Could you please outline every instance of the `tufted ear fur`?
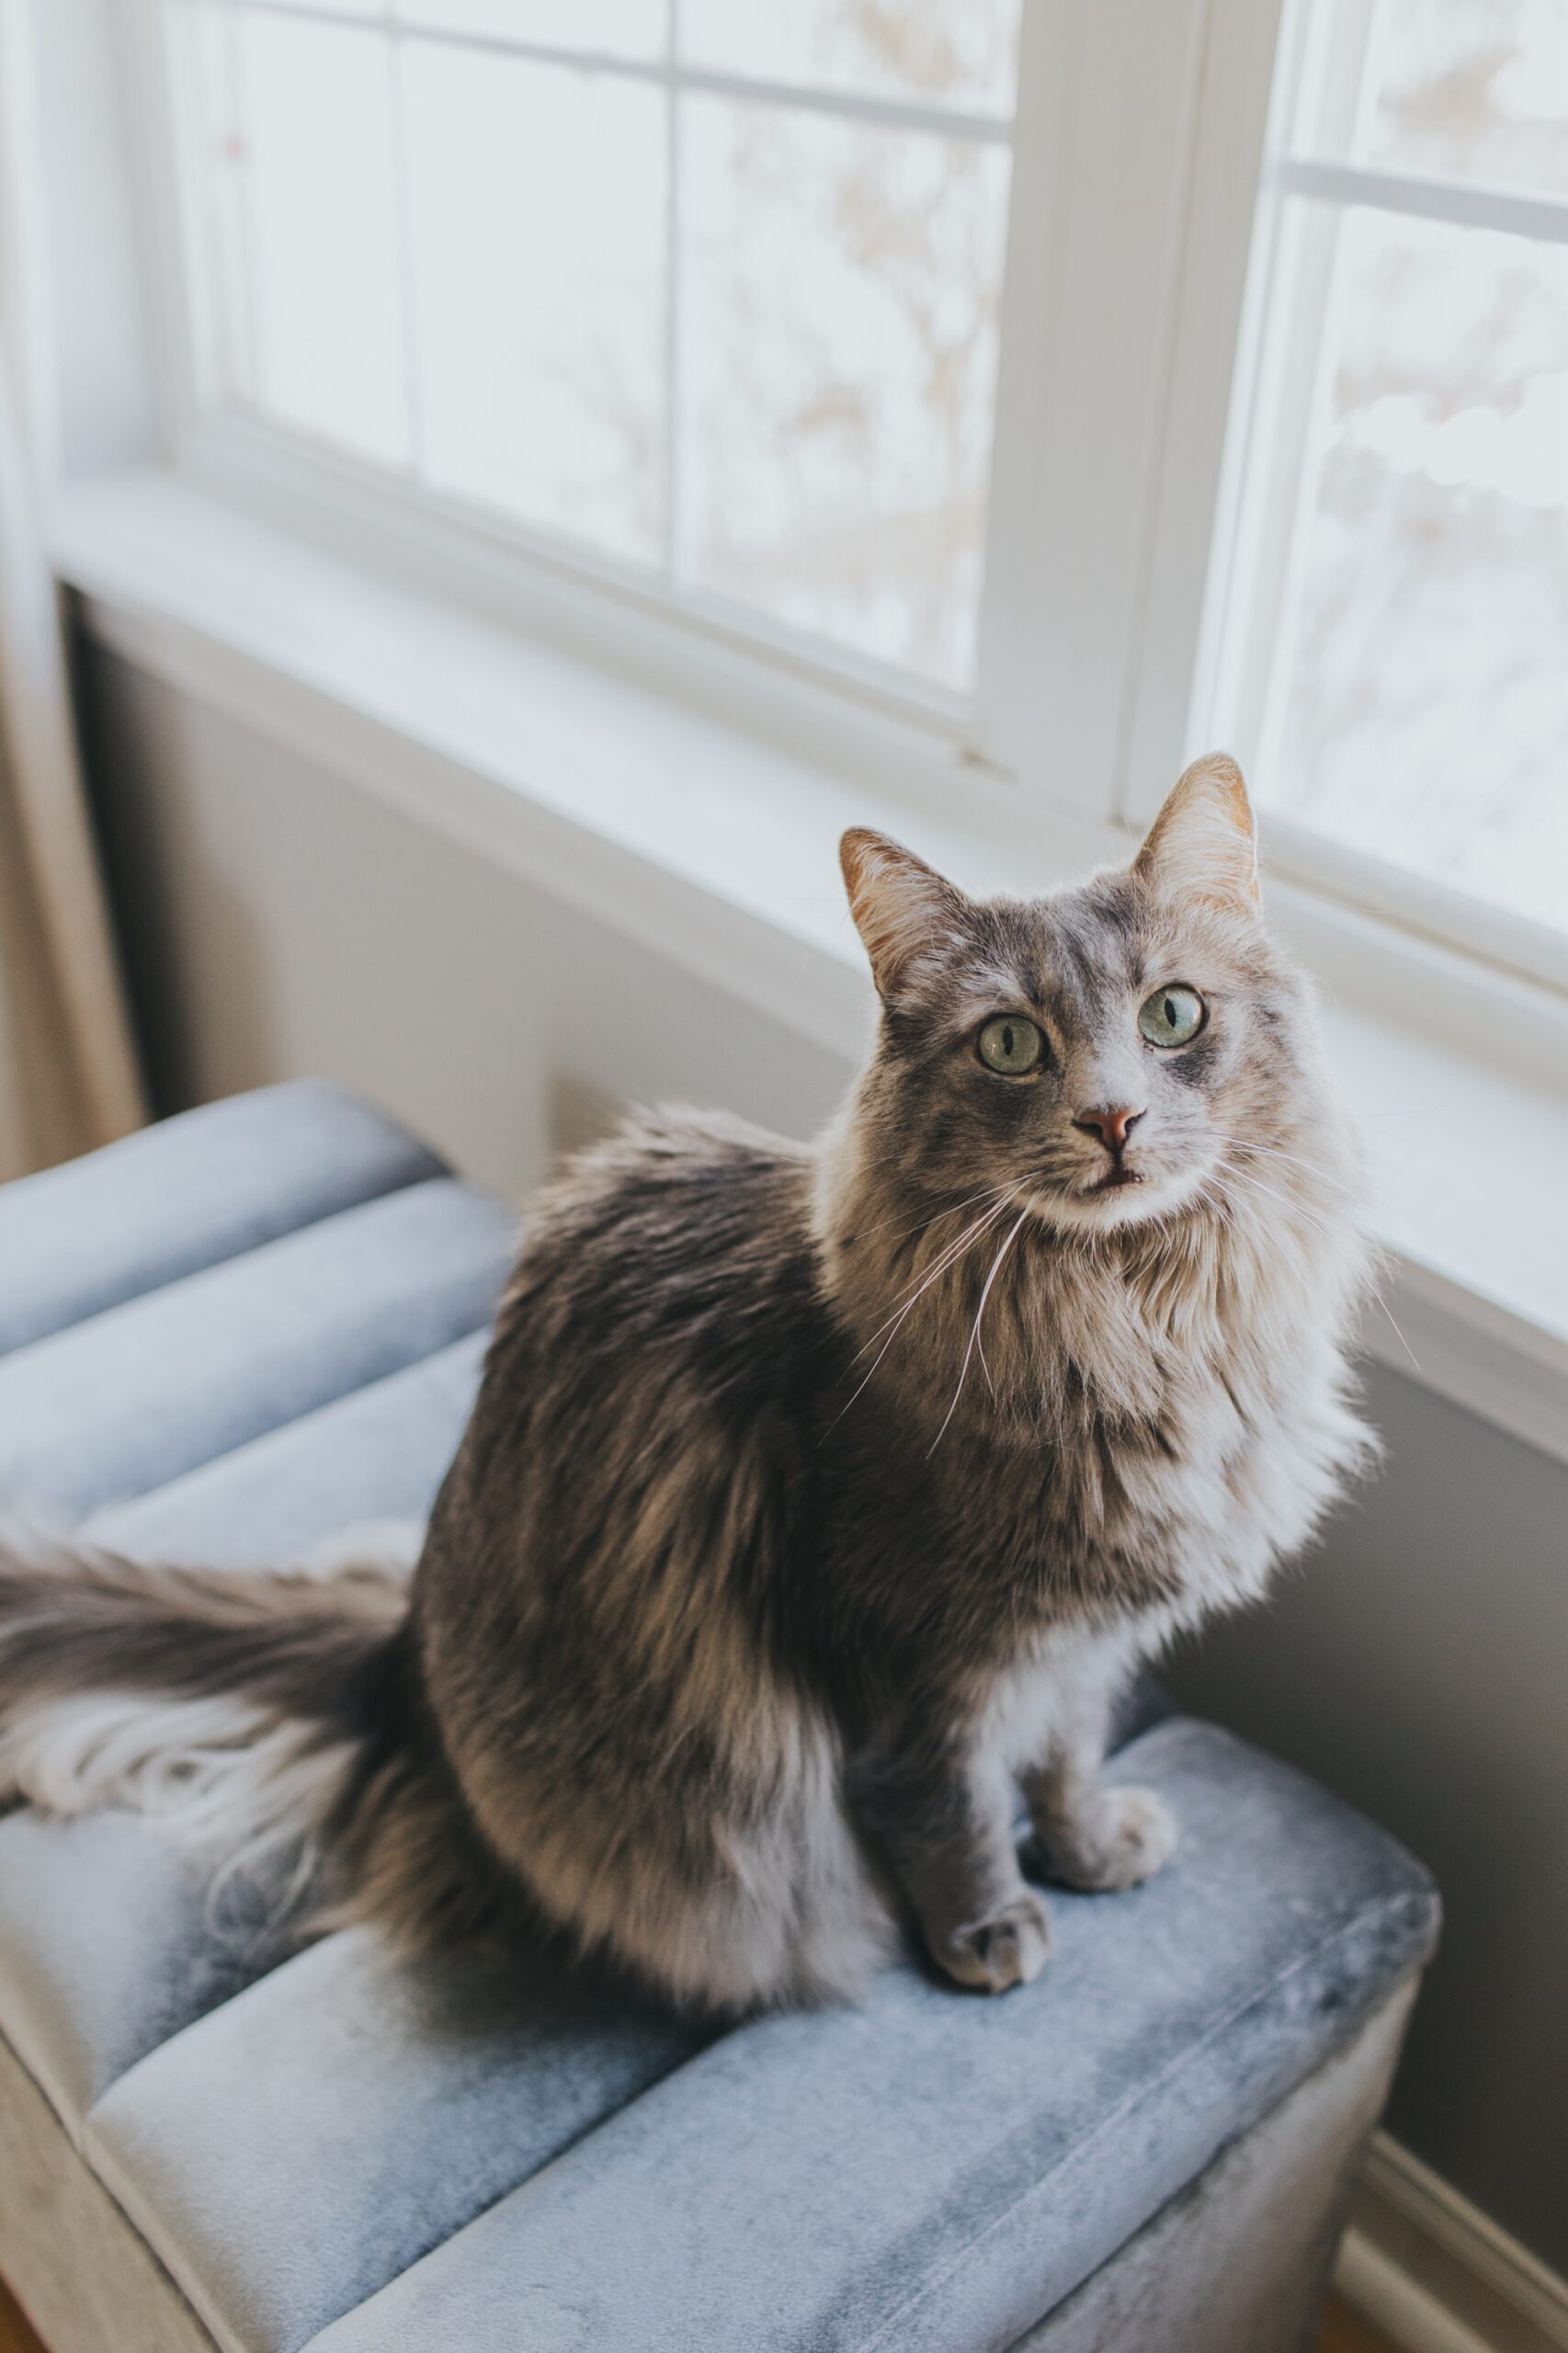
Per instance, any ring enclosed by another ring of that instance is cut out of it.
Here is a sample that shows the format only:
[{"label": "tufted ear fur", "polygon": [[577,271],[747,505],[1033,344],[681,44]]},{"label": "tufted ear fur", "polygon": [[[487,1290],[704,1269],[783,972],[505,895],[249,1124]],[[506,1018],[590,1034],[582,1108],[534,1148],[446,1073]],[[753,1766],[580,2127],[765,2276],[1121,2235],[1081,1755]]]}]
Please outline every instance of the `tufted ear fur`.
[{"label": "tufted ear fur", "polygon": [[1256,913],[1259,900],[1255,825],[1245,784],[1237,763],[1225,753],[1215,752],[1199,758],[1185,770],[1165,802],[1134,862],[1134,870],[1163,894],[1173,899],[1208,901],[1245,913]]},{"label": "tufted ear fur", "polygon": [[853,917],[867,951],[879,995],[888,1002],[920,955],[956,938],[968,903],[958,889],[892,838],[868,828],[850,828],[840,840],[840,862]]}]

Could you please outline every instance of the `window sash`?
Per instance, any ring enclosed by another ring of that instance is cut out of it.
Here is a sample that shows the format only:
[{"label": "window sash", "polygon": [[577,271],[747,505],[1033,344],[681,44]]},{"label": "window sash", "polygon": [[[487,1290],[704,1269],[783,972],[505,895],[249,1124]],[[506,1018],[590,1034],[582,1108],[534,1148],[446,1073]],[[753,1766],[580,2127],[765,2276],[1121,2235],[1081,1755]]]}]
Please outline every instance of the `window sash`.
[{"label": "window sash", "polygon": [[[1202,574],[1203,615],[1189,682],[1183,756],[1230,733],[1267,758],[1264,705],[1298,517],[1295,513],[1319,363],[1335,229],[1349,207],[1507,233],[1542,243],[1568,243],[1568,199],[1341,161],[1290,143],[1285,125],[1303,74],[1308,0],[1287,6],[1227,398],[1227,437]],[[1515,972],[1568,989],[1568,936],[1341,840],[1281,811],[1264,810],[1259,826],[1271,865],[1310,887]],[[1315,58],[1321,143],[1348,133],[1355,108],[1371,0],[1340,10],[1335,52]],[[1147,767],[1130,786],[1128,813],[1143,820],[1157,804],[1160,784]],[[1290,329],[1267,344],[1266,328],[1282,312]]]},{"label": "window sash", "polygon": [[[1159,438],[1159,391],[1181,264],[1181,199],[1196,135],[1207,22],[1218,8],[1271,26],[1274,0],[1025,0],[1014,118],[859,94],[808,89],[666,63],[580,52],[597,71],[774,98],[858,119],[1012,143],[1014,152],[985,558],[973,691],[969,697],[674,581],[655,579],[541,528],[419,486],[414,499],[438,529],[463,528],[527,567],[569,574],[653,620],[673,617],[731,656],[750,653],[931,731],[979,767],[1080,813],[1110,821],[1122,813],[1121,753],[1137,648],[1136,583]],[[326,499],[347,524],[379,496],[411,535],[417,517],[391,473],[314,446],[260,416],[224,413],[214,385],[202,380],[211,274],[192,239],[199,206],[181,199],[192,107],[165,0],[130,0],[143,176],[158,257],[160,388],[168,450],[215,481],[226,471],[293,481],[303,498]],[[562,59],[557,49],[378,19],[340,18],[305,0],[247,0],[272,11],[366,24],[369,32]],[[1071,358],[1085,349],[1100,355],[1092,378]],[[1105,286],[1127,287],[1128,298],[1106,312]]]}]

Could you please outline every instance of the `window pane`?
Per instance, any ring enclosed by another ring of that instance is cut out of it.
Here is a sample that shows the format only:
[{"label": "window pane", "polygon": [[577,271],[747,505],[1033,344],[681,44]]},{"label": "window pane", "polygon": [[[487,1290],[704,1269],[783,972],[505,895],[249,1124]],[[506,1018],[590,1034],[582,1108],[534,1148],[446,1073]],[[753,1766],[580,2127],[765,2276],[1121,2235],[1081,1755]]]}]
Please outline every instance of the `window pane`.
[{"label": "window pane", "polygon": [[1310,425],[1270,691],[1264,789],[1275,803],[1313,828],[1557,926],[1568,916],[1568,248],[1359,210],[1337,216],[1312,206],[1309,232],[1333,238],[1320,395]]},{"label": "window pane", "polygon": [[991,436],[1009,156],[1000,146],[899,132],[764,106],[691,95],[681,101],[681,257],[677,570],[682,578],[762,608],[789,623],[961,688],[971,678]]},{"label": "window pane", "polygon": [[479,34],[489,38],[643,58],[664,54],[668,14],[667,0],[395,0],[395,13],[405,22],[426,28]]},{"label": "window pane", "polygon": [[388,463],[406,460],[408,440],[390,82],[384,40],[375,32],[243,9],[234,14],[228,95],[233,118],[209,126],[216,167],[237,175],[239,234],[246,283],[234,293],[247,330],[243,393],[278,418]]},{"label": "window pane", "polygon": [[404,49],[406,153],[422,469],[431,483],[644,561],[657,556],[663,532],[665,99],[656,85],[410,40]]},{"label": "window pane", "polygon": [[[274,0],[183,0],[167,10],[202,117],[187,225],[211,392],[398,470],[425,488],[631,563],[650,575],[963,692],[972,682],[988,485],[1010,155],[1006,136],[953,135],[669,85],[658,65],[672,18],[745,65],[960,103],[1010,105],[1019,0],[923,0],[893,11],[872,0],[716,12],[665,0],[375,0],[342,2],[343,22]],[[557,40],[636,56],[632,72],[507,52],[506,36],[546,49]]]},{"label": "window pane", "polygon": [[1397,172],[1450,177],[1542,193],[1568,194],[1568,7],[1560,0],[1341,0],[1336,10],[1324,9],[1316,71],[1306,79],[1296,143]]},{"label": "window pane", "polygon": [[682,61],[754,76],[959,105],[1011,115],[1015,98],[1017,36],[1021,0],[911,0],[894,6],[882,0],[681,0],[679,20]]}]

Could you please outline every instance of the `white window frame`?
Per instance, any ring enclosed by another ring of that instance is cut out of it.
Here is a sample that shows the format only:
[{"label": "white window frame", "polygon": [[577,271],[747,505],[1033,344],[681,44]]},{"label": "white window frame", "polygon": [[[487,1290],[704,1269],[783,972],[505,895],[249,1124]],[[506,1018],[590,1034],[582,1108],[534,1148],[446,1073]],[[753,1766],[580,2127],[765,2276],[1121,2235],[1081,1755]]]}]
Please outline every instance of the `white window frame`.
[{"label": "white window frame", "polygon": [[[399,565],[413,578],[827,758],[962,790],[966,778],[999,779],[1104,831],[1107,850],[1147,818],[1186,758],[1207,745],[1222,693],[1238,483],[1264,403],[1252,397],[1281,194],[1301,184],[1301,165],[1267,168],[1278,46],[1305,17],[1290,0],[1024,0],[990,511],[974,696],[969,699],[697,593],[651,589],[614,562],[516,522],[440,499],[250,418],[213,415],[197,371],[199,270],[188,266],[160,0],[128,0],[121,16],[155,327],[154,375],[165,456],[183,473],[347,552]],[[1510,997],[1544,989],[1551,1025],[1568,983],[1568,940],[1266,812],[1267,858],[1356,948]],[[938,116],[871,101],[856,112]]]},{"label": "white window frame", "polygon": [[[1172,479],[1153,534],[1151,638],[1165,638],[1172,657],[1140,678],[1123,813],[1144,822],[1159,803],[1163,756],[1178,703],[1186,702],[1182,741],[1188,755],[1229,734],[1250,757],[1269,758],[1261,704],[1267,676],[1266,644],[1280,616],[1312,407],[1324,391],[1318,331],[1327,295],[1328,230],[1291,253],[1283,233],[1286,201],[1295,196],[1568,243],[1568,201],[1322,159],[1294,152],[1288,119],[1302,79],[1312,78],[1324,131],[1348,132],[1373,0],[1340,11],[1335,48],[1324,40],[1309,60],[1310,0],[1288,0],[1273,13],[1282,56],[1267,75],[1267,128],[1251,179],[1255,193],[1245,283],[1235,314],[1205,326],[1195,305],[1172,363],[1172,446],[1200,434],[1222,400],[1226,419],[1220,464],[1203,479],[1207,517]],[[1568,935],[1438,882],[1276,812],[1264,811],[1260,827],[1270,865],[1324,896],[1560,992],[1568,992]],[[1287,309],[1298,345],[1314,357],[1282,401],[1278,380],[1290,374],[1290,355],[1263,348],[1282,269],[1299,272]],[[1199,292],[1205,272],[1200,248],[1221,225],[1212,208],[1206,222],[1195,210],[1186,287]],[[1268,483],[1267,498],[1243,502],[1251,473]],[[1184,634],[1177,606],[1200,617]],[[1233,181],[1228,200],[1240,200],[1243,182]]]}]

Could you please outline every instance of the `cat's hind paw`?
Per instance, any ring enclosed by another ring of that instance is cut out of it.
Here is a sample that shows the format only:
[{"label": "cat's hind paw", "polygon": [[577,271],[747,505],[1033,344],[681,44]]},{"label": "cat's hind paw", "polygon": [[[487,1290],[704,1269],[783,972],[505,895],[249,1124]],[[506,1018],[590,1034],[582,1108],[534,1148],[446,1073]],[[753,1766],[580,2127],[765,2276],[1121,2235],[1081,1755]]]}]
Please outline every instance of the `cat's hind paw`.
[{"label": "cat's hind paw", "polygon": [[1178,1837],[1176,1822],[1163,1800],[1153,1790],[1134,1784],[1097,1789],[1091,1802],[1082,1804],[1068,1821],[1055,1820],[1030,1842],[1030,1858],[1044,1876],[1080,1892],[1117,1892],[1134,1887],[1158,1871],[1170,1858]]}]

